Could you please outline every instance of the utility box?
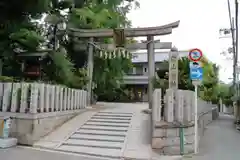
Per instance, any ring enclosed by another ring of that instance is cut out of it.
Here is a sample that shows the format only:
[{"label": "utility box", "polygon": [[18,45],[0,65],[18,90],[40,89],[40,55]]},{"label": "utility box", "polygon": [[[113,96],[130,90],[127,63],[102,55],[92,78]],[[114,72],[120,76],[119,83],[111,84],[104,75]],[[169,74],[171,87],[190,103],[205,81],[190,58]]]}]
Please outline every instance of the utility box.
[{"label": "utility box", "polygon": [[11,118],[9,117],[0,117],[0,138],[8,138],[9,136],[10,129],[11,125]]},{"label": "utility box", "polygon": [[3,148],[1,149],[12,147],[17,145],[17,139],[15,138],[9,138],[9,135],[11,127],[11,117],[3,116],[5,117],[0,117],[0,149]]}]

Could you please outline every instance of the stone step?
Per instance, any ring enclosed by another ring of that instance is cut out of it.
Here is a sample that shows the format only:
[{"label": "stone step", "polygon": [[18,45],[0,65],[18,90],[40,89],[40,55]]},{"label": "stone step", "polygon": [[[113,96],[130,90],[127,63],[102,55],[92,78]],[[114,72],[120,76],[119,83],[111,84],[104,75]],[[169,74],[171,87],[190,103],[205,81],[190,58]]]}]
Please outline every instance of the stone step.
[{"label": "stone step", "polygon": [[107,141],[101,141],[85,140],[81,140],[69,139],[62,144],[64,145],[77,146],[92,147],[96,148],[96,147],[100,148],[115,149],[122,149],[122,148],[124,144],[124,143],[117,142]]},{"label": "stone step", "polygon": [[17,139],[15,138],[0,138],[0,149],[6,149],[11,147],[15,147],[17,144]]},{"label": "stone step", "polygon": [[128,120],[112,120],[104,119],[98,120],[100,119],[95,119],[91,118],[88,122],[101,122],[105,123],[103,122],[112,123],[120,123],[124,124],[125,123],[129,124],[131,122]]},{"label": "stone step", "polygon": [[102,116],[103,118],[103,116],[112,117],[126,117],[131,118],[132,116],[133,115],[129,115],[123,114],[125,115],[121,114],[112,114],[102,113],[98,113],[94,115],[98,116]]},{"label": "stone step", "polygon": [[131,120],[131,117],[121,117],[107,116],[102,116],[96,115],[91,118],[93,119],[103,119],[116,120]]},{"label": "stone step", "polygon": [[124,112],[113,112],[101,111],[102,112],[97,112],[100,113],[111,114],[116,115],[114,114],[121,115],[132,115],[134,113]]},{"label": "stone step", "polygon": [[98,148],[88,147],[72,146],[66,145],[62,145],[56,149],[59,151],[61,151],[74,153],[82,155],[94,156],[98,157],[102,157],[114,159],[120,159],[122,154],[120,149],[114,149]]},{"label": "stone step", "polygon": [[129,124],[114,123],[110,123],[104,122],[105,123],[101,122],[88,122],[84,125],[88,125],[101,126],[105,126],[120,127],[129,127]]},{"label": "stone step", "polygon": [[126,136],[126,132],[120,132],[108,131],[94,130],[94,131],[92,130],[80,129],[74,133],[78,134],[82,134],[97,135],[95,136],[100,135],[115,136],[124,137]]},{"label": "stone step", "polygon": [[95,126],[89,125],[91,126],[87,125],[85,125],[81,127],[81,129],[94,130],[99,130],[112,131],[127,132],[128,131],[128,127],[119,127],[121,128],[117,127],[105,126]]},{"label": "stone step", "polygon": [[87,140],[92,140],[105,141],[120,142],[124,142],[125,137],[113,136],[97,135],[99,136],[94,135],[84,134],[74,134],[69,138],[72,139]]}]

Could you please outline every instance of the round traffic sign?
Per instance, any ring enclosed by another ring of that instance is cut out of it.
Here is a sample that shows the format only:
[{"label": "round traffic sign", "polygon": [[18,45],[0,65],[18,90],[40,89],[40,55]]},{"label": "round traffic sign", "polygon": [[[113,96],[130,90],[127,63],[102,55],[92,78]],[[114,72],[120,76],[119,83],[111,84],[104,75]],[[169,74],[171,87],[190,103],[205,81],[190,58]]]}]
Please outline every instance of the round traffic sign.
[{"label": "round traffic sign", "polygon": [[191,49],[189,52],[189,58],[190,60],[195,62],[199,61],[202,57],[203,55],[201,50],[196,48],[195,49]]}]

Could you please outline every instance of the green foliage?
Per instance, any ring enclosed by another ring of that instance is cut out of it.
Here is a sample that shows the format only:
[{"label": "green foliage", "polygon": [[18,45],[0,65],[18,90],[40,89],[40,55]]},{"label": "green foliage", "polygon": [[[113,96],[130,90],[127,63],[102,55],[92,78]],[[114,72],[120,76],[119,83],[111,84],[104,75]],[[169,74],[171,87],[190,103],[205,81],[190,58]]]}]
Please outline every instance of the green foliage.
[{"label": "green foliage", "polygon": [[96,89],[95,87],[94,92],[98,95],[100,99],[114,100],[119,94],[124,93],[122,89],[122,83],[123,77],[129,70],[132,67],[131,60],[125,58],[105,59],[99,57],[95,57],[94,74],[93,79],[96,84]]},{"label": "green foliage", "polygon": [[39,44],[43,42],[44,41],[43,37],[42,37],[34,31],[33,30],[29,30],[25,28],[23,28],[18,31],[11,34],[10,34],[9,38],[14,42],[15,42],[17,46],[14,47],[17,47],[25,49],[28,48],[26,49],[30,51],[34,51],[38,48]]},{"label": "green foliage", "polygon": [[14,82],[15,80],[13,77],[1,76],[0,77],[0,82]]},{"label": "green foliage", "polygon": [[[203,100],[210,101],[214,103],[218,103],[219,97],[218,80],[219,82],[218,75],[218,69],[217,65],[210,62],[205,58],[204,57],[201,61],[202,65],[203,63],[203,68],[204,72],[202,85],[198,88],[200,88],[200,96]],[[178,63],[179,69],[178,87],[179,89],[188,90],[194,90],[194,87],[191,81],[189,73],[189,62],[188,58],[184,57],[180,59],[179,59]],[[159,77],[160,77],[160,80],[157,80],[158,86],[159,86],[165,90],[168,86],[168,74],[165,74],[169,71],[167,70],[161,70],[157,72]],[[164,65],[168,66],[168,62],[166,61],[165,60]]]},{"label": "green foliage", "polygon": [[70,85],[72,82],[73,77],[74,79],[74,69],[73,65],[69,59],[66,57],[68,56],[62,53],[57,51],[58,52],[52,52],[50,55],[50,56],[54,63],[54,72],[51,74],[56,77],[54,79],[59,83],[61,83],[66,85]]},{"label": "green foliage", "polygon": [[188,90],[194,90],[194,86],[193,86],[190,78],[189,69],[190,71],[189,66],[189,59],[185,57],[182,58],[178,61],[179,65],[178,63],[179,69],[179,89]]},{"label": "green foliage", "polygon": [[80,69],[76,69],[68,56],[60,51],[55,51],[57,52],[51,52],[49,55],[52,61],[53,62],[49,64],[45,66],[44,65],[44,69],[45,77],[49,77],[48,81],[52,81],[52,83],[56,83],[65,85],[69,87],[76,88],[83,88],[85,87],[87,82],[88,82],[87,73],[86,69],[82,68]]},{"label": "green foliage", "polygon": [[[89,2],[85,1],[82,3],[78,2],[77,4],[75,3],[76,8],[73,8],[69,17],[69,26],[77,28],[91,29],[100,28],[116,28],[122,26],[130,26],[130,23],[127,18],[126,15],[134,2],[135,1],[129,2],[122,0],[111,0],[105,1],[97,0]],[[112,101],[117,99],[121,95],[127,95],[123,88],[122,84],[122,80],[123,76],[132,66],[131,61],[125,58],[105,59],[96,56],[94,59],[94,68],[93,79],[95,86],[94,91],[98,96],[101,100],[105,100]],[[113,39],[98,39],[99,42],[111,43]],[[76,54],[81,54],[83,55],[87,53],[71,53],[71,57],[77,57]],[[94,55],[98,55],[97,50]],[[122,3],[125,2],[125,5]]]},{"label": "green foliage", "polygon": [[[9,71],[12,75],[12,71],[20,73],[19,64],[16,60],[16,52],[36,52],[46,41],[47,25],[54,25],[61,20],[65,20],[68,24],[68,28],[86,28],[90,29],[99,28],[109,28],[126,27],[130,26],[130,22],[127,18],[126,15],[133,6],[139,7],[139,3],[134,0],[60,0],[40,0],[30,1],[26,0],[20,1],[9,1],[3,0],[0,4],[0,25],[0,56],[3,56],[5,70]],[[46,62],[43,66],[44,73],[43,76],[43,80],[61,84],[71,87],[78,88],[84,88],[88,81],[87,72],[85,68],[86,60],[87,55],[85,51],[77,52],[73,49],[73,45],[70,37],[70,41],[66,41],[59,37],[61,48],[64,48],[68,51],[65,53],[60,50],[49,52],[50,62]],[[118,59],[106,60],[96,57],[94,58],[94,76],[93,78],[95,86],[94,90],[97,94],[114,99],[110,96],[120,94],[125,95],[125,91],[121,87],[122,77],[131,67],[131,63],[129,59]],[[47,14],[45,21],[46,24],[39,24],[37,20],[42,17],[43,14]],[[113,39],[95,39],[100,42],[110,43]],[[69,12],[65,12],[64,9],[70,9]],[[86,41],[84,38],[82,41]]]},{"label": "green foliage", "polygon": [[226,105],[226,106],[230,106],[234,103],[233,102],[231,99],[233,95],[230,89],[230,85],[224,84],[225,83],[220,83],[218,86],[219,93],[218,97],[222,99],[222,103]]}]

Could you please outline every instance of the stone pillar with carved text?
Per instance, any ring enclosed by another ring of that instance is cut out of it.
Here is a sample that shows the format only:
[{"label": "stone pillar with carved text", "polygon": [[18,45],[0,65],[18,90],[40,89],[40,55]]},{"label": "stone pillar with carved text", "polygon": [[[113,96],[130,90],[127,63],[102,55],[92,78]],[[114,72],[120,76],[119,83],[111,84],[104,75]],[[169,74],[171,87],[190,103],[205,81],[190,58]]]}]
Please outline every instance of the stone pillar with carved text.
[{"label": "stone pillar with carved text", "polygon": [[178,65],[179,53],[176,51],[171,51],[169,55],[169,89],[178,89]]}]

